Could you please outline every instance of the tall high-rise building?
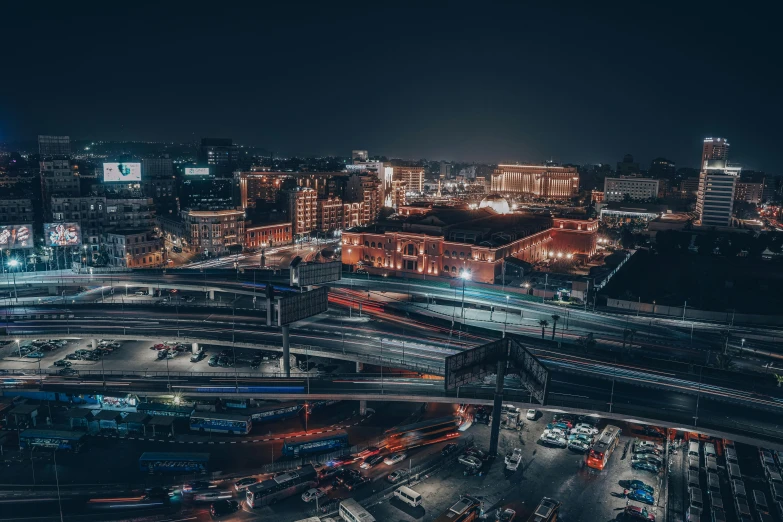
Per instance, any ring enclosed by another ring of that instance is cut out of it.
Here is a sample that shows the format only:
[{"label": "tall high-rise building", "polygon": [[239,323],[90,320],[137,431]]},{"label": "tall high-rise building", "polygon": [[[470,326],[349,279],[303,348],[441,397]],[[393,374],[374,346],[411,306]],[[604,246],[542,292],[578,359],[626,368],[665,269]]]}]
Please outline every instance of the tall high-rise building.
[{"label": "tall high-rise building", "polygon": [[352,160],[354,163],[359,162],[366,162],[368,159],[368,151],[366,150],[353,150],[352,153]]},{"label": "tall high-rise building", "polygon": [[707,138],[704,142],[702,154],[702,161],[696,208],[701,226],[712,226],[725,227],[730,226],[731,222],[737,182],[741,168],[728,164],[728,142],[722,138]]},{"label": "tall high-rise building", "polygon": [[576,167],[565,167],[549,165],[498,165],[491,177],[491,192],[514,194],[526,194],[537,198],[554,199],[570,199],[578,194],[579,182],[579,174]]},{"label": "tall high-rise building", "polygon": [[349,177],[345,190],[345,201],[352,203],[361,203],[361,209],[360,225],[367,225],[376,221],[381,209],[382,203],[381,181],[375,175],[367,173],[353,174]]},{"label": "tall high-rise building", "polygon": [[410,192],[423,192],[424,171],[424,167],[394,166],[392,172],[392,182],[398,181],[406,185],[406,189]]},{"label": "tall high-rise building", "polygon": [[38,137],[39,153],[41,157],[66,156],[70,156],[70,141],[69,136],[39,135]]},{"label": "tall high-rise building", "polygon": [[292,231],[294,235],[308,234],[316,229],[317,225],[317,193],[314,189],[305,187],[296,187],[289,190],[283,191],[282,195],[285,201],[289,218],[292,224]]},{"label": "tall high-rise building", "polygon": [[707,160],[727,160],[730,145],[726,139],[722,138],[705,138],[703,145],[702,158],[700,166],[702,170]]},{"label": "tall high-rise building", "polygon": [[219,177],[230,177],[237,164],[237,146],[233,142],[231,138],[202,138],[199,159],[200,164],[210,166],[210,172]]}]

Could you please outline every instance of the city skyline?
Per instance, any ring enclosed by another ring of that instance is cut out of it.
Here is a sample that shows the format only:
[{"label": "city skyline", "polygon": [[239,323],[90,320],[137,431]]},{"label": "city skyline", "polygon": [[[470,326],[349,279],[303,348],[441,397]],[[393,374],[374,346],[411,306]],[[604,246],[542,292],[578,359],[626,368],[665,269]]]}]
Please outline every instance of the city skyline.
[{"label": "city skyline", "polygon": [[[505,7],[470,13],[455,9],[384,9],[315,8],[294,14],[282,8],[265,11],[227,8],[217,13],[181,12],[167,5],[152,19],[140,8],[54,6],[42,13],[29,13],[24,6],[13,6],[19,15],[6,31],[12,41],[34,32],[36,39],[14,49],[15,77],[1,88],[0,141],[28,140],[39,134],[66,134],[75,138],[189,142],[205,136],[232,136],[236,142],[261,147],[282,155],[347,155],[351,149],[361,148],[392,157],[500,163],[554,161],[579,164],[614,162],[629,152],[643,165],[662,155],[682,166],[696,167],[703,137],[729,135],[735,148],[734,160],[751,170],[775,171],[780,110],[771,88],[774,72],[765,66],[772,48],[764,21],[754,20],[757,31],[721,44],[721,82],[704,81],[713,54],[703,42],[713,34],[709,21],[730,15],[738,24],[750,16],[740,7],[703,13],[684,9],[672,20],[662,13],[596,12]],[[71,67],[46,50],[57,44],[58,29],[68,26],[68,61],[91,72],[83,78],[71,76]],[[115,38],[115,31],[130,35],[143,26],[145,39]]]}]

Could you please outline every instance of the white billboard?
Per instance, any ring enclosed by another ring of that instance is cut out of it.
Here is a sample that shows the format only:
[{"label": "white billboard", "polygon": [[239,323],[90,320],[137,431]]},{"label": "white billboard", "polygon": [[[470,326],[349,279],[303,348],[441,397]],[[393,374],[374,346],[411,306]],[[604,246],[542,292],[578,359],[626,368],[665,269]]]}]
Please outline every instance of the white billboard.
[{"label": "white billboard", "polygon": [[129,163],[123,162],[113,163],[104,163],[103,166],[104,182],[141,182],[141,164],[137,162],[135,163]]},{"label": "white billboard", "polygon": [[195,175],[209,175],[209,167],[202,167],[198,168],[194,167],[187,167],[184,169],[184,173],[186,176]]}]

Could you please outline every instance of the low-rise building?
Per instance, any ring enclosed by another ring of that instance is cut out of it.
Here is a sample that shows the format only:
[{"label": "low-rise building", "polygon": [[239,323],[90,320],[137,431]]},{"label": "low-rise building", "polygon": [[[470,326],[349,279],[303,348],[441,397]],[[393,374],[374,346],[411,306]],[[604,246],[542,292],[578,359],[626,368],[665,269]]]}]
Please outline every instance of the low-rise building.
[{"label": "low-rise building", "polygon": [[243,244],[245,237],[245,213],[241,210],[223,210],[209,211],[187,210],[181,212],[180,217],[183,224],[184,234],[183,241],[194,251],[209,255],[228,253],[230,247]]},{"label": "low-rise building", "polygon": [[159,235],[148,230],[117,230],[106,234],[102,242],[102,246],[106,253],[110,266],[134,268],[146,268],[160,266],[165,262],[163,250],[163,238]]},{"label": "low-rise building", "polygon": [[282,223],[255,225],[246,225],[245,234],[244,247],[248,249],[253,249],[269,247],[292,243],[292,227],[290,222]]}]

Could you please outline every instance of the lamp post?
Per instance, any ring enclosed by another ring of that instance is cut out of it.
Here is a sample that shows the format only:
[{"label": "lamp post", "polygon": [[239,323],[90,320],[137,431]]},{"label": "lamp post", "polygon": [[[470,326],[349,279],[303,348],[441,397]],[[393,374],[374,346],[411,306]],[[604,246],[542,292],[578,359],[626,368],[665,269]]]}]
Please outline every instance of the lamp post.
[{"label": "lamp post", "polygon": [[[18,302],[18,296],[15,279],[15,271],[11,270],[13,275],[13,279],[14,295],[15,301]],[[18,267],[19,263],[18,259],[12,258],[14,259],[9,260],[8,265],[11,269]]]},{"label": "lamp post", "polygon": [[467,271],[463,271],[460,277],[462,278],[462,297],[461,314],[461,318],[464,319],[464,305],[465,289],[465,285],[466,281],[470,279],[470,275]]},{"label": "lamp post", "polygon": [[17,346],[20,359],[22,357],[21,353],[20,344],[20,340],[18,339],[16,339]]},{"label": "lamp post", "polygon": [[503,336],[505,339],[506,334],[507,322],[508,312],[509,300],[510,296],[506,295],[506,305],[505,312],[504,325]]},{"label": "lamp post", "polygon": [[125,288],[126,292],[125,295],[127,298],[128,294],[128,289],[129,285],[127,284],[125,284]]}]

